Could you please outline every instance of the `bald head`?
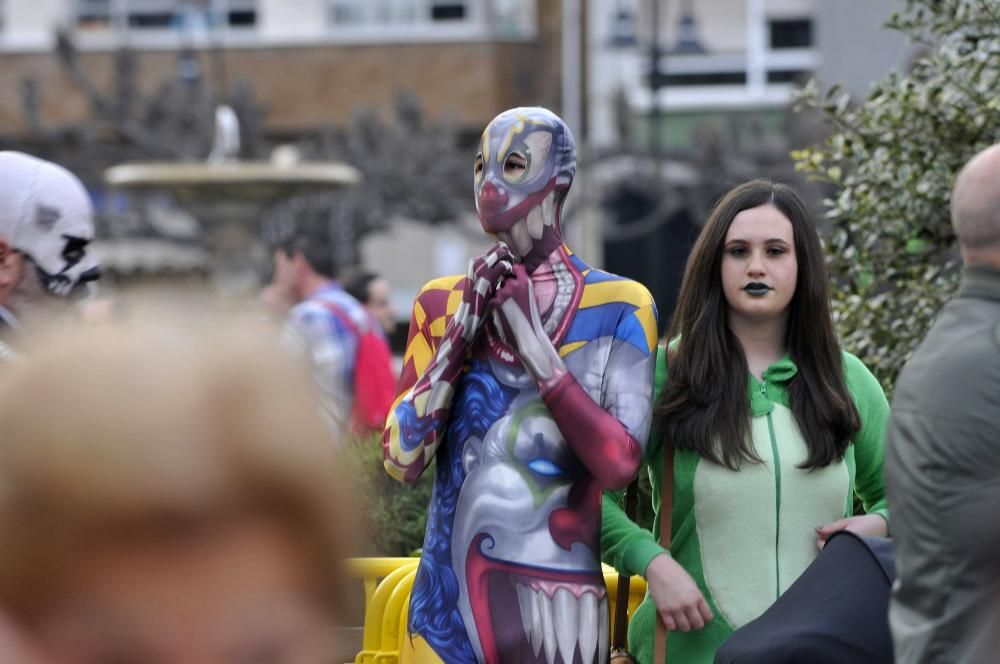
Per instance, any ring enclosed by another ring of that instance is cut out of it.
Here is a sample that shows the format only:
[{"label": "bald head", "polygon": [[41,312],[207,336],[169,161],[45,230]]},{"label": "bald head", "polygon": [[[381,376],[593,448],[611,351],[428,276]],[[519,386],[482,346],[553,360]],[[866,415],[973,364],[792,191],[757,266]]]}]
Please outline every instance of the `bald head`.
[{"label": "bald head", "polygon": [[951,210],[952,222],[966,262],[977,262],[974,258],[983,253],[1000,255],[1000,143],[981,151],[966,164],[958,175],[952,195]]}]

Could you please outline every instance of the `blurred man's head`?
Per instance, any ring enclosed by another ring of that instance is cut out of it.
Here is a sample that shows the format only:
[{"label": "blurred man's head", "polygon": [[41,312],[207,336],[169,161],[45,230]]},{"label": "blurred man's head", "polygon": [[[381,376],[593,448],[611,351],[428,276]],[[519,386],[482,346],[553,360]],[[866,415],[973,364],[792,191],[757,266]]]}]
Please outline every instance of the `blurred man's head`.
[{"label": "blurred man's head", "polygon": [[[100,271],[96,260],[87,250],[94,236],[93,211],[87,191],[75,176],[60,166],[19,152],[3,151],[0,155],[0,297],[6,297],[0,302],[20,317],[30,316],[37,310],[86,291],[86,284],[99,278]],[[12,275],[16,275],[16,285],[10,286]]]},{"label": "blurred man's head", "polygon": [[34,348],[0,382],[0,610],[46,664],[124,662],[200,663],[251,662],[320,664],[331,660],[331,627],[338,615],[342,545],[352,540],[334,451],[307,373],[267,344],[229,327],[201,335],[152,324],[145,328],[114,327],[65,333]]},{"label": "blurred man's head", "polygon": [[322,284],[337,278],[339,270],[331,237],[330,218],[320,215],[303,214],[296,217],[291,214],[269,225],[265,230],[266,240],[272,251],[273,269],[271,289],[278,292],[293,303],[300,301]]},{"label": "blurred man's head", "polygon": [[392,333],[396,326],[396,314],[391,302],[391,290],[388,282],[376,274],[368,271],[356,271],[346,276],[343,281],[343,286],[345,290],[363,304],[368,312],[379,324],[387,335]]},{"label": "blurred man's head", "polygon": [[975,155],[963,168],[958,176],[953,190],[951,206],[952,222],[959,241],[961,252],[966,264],[991,266],[1000,269],[1000,145],[994,145]]}]

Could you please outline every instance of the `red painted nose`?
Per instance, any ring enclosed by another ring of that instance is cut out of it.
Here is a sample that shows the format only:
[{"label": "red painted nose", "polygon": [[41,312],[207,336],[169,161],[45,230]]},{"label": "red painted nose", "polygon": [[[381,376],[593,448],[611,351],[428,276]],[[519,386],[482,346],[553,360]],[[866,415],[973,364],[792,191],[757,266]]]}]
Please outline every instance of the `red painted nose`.
[{"label": "red painted nose", "polygon": [[505,190],[496,186],[491,182],[486,182],[480,191],[478,197],[478,206],[481,214],[489,215],[493,215],[504,210],[508,206],[509,198]]}]

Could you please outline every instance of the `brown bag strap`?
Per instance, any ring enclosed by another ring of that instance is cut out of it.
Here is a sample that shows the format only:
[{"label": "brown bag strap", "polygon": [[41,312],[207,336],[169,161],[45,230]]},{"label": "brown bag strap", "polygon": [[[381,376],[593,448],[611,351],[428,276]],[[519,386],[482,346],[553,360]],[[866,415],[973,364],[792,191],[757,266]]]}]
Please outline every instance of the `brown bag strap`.
[{"label": "brown bag strap", "polygon": [[[625,651],[627,647],[628,608],[630,591],[630,575],[619,574],[616,595],[616,606],[611,646],[612,650]],[[624,495],[624,511],[627,518],[633,522],[636,518],[638,495],[638,478],[635,478],[626,488]]]},{"label": "brown bag strap", "polygon": [[[669,441],[664,441],[664,461],[660,510],[659,514],[660,518],[659,543],[664,548],[669,549],[671,545],[672,531],[672,513],[674,469],[674,447]],[[657,611],[654,647],[654,661],[658,664],[666,664],[666,628],[659,613]]]}]

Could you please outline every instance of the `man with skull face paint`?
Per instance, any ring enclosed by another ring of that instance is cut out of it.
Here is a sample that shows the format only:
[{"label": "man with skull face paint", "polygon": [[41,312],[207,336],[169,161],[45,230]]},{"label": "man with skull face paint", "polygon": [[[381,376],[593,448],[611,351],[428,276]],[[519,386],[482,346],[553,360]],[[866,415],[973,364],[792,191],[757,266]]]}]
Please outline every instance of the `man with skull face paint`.
[{"label": "man with skull face paint", "polygon": [[86,284],[99,278],[100,271],[95,258],[85,250],[94,237],[93,210],[87,191],[75,176],[60,166],[19,152],[3,151],[0,155],[0,358],[14,355],[11,345],[19,334],[53,304],[86,292]]},{"label": "man with skull face paint", "polygon": [[444,662],[561,662],[565,664],[603,662],[608,652],[608,606],[599,560],[601,489],[625,486],[637,472],[650,420],[657,312],[648,291],[639,284],[586,266],[563,242],[559,216],[575,172],[575,144],[566,124],[543,108],[518,108],[501,113],[486,127],[474,165],[476,201],[482,228],[499,242],[484,255],[471,261],[467,275],[441,278],[428,283],[416,297],[398,393],[383,438],[386,470],[399,480],[412,481],[436,458],[435,484],[422,557],[413,588],[409,616],[411,637],[424,641]]}]

